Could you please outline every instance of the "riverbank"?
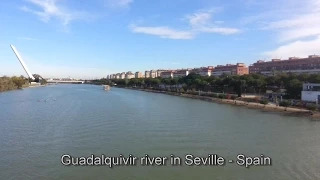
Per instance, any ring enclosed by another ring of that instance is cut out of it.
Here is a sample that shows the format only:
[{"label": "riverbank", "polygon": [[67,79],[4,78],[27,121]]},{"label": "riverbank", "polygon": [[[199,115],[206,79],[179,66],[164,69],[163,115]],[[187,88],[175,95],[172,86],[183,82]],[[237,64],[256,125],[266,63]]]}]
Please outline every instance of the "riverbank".
[{"label": "riverbank", "polygon": [[[47,86],[47,84],[43,85],[39,85],[33,86],[24,87],[26,88],[30,88],[43,87]],[[24,89],[24,88],[23,87],[23,89]]]},{"label": "riverbank", "polygon": [[273,104],[266,104],[266,105],[254,102],[247,102],[239,100],[223,99],[216,98],[204,96],[194,95],[182,93],[171,92],[155,90],[148,89],[128,88],[124,88],[127,89],[136,90],[148,92],[165,94],[169,95],[178,96],[182,97],[187,98],[197,99],[212,102],[226,104],[254,109],[260,110],[266,112],[272,112],[281,113],[285,115],[287,115],[299,117],[309,117],[314,120],[320,120],[320,114],[319,112],[315,112],[305,109],[298,108],[292,107],[287,107],[277,106]]},{"label": "riverbank", "polygon": [[25,85],[21,88],[18,88],[8,89],[1,91],[0,92],[0,93],[5,92],[17,90],[22,90],[27,88],[31,88],[44,87],[48,85],[39,85],[35,86]]}]

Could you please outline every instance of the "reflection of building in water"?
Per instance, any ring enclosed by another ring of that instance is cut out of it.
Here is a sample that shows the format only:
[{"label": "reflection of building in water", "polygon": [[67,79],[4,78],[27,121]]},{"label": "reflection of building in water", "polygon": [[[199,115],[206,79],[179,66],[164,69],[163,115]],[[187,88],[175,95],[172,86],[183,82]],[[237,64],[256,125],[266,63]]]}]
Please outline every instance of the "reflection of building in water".
[{"label": "reflection of building in water", "polygon": [[104,90],[110,90],[110,86],[108,85],[103,85]]}]

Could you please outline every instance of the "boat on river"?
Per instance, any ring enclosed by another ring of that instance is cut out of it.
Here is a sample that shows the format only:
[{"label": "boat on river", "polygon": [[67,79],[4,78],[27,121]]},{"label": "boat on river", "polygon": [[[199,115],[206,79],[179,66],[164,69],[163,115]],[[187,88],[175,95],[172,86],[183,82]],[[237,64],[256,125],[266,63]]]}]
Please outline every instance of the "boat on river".
[{"label": "boat on river", "polygon": [[103,85],[104,90],[108,91],[109,89],[110,91],[110,86],[108,85]]}]

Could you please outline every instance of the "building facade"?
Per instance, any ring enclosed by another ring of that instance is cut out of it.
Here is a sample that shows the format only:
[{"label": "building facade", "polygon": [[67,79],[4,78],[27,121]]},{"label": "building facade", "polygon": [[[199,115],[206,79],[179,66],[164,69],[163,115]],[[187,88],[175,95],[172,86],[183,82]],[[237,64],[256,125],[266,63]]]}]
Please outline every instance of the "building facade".
[{"label": "building facade", "polygon": [[249,68],[243,63],[236,63],[238,64],[234,64],[220,65],[216,66],[213,70],[211,74],[213,76],[221,76],[222,74],[239,75],[249,74]]},{"label": "building facade", "polygon": [[157,75],[155,76],[160,77],[161,77],[161,73],[164,72],[168,71],[169,70],[164,70],[160,69],[156,71]]},{"label": "building facade", "polygon": [[153,70],[150,71],[150,76],[148,77],[152,78],[156,78],[157,76],[157,71]]},{"label": "building facade", "polygon": [[173,78],[173,72],[175,71],[165,71],[167,72],[162,72],[160,77],[165,78]]},{"label": "building facade", "polygon": [[252,73],[257,73],[265,75],[274,75],[275,72],[281,72],[302,73],[306,73],[311,74],[316,73],[320,73],[320,56],[318,55],[310,55],[306,58],[291,57],[287,60],[275,59],[270,60],[272,61],[267,61],[259,60],[253,64],[249,67],[249,72]]},{"label": "building facade", "polygon": [[115,75],[115,79],[120,79],[120,73],[118,73]]},{"label": "building facade", "polygon": [[128,72],[127,72],[125,77],[126,79],[130,79],[135,78],[135,74],[134,74],[130,71]]},{"label": "building facade", "polygon": [[145,78],[149,78],[150,76],[150,71],[145,71]]},{"label": "building facade", "polygon": [[314,102],[318,104],[320,103],[320,84],[316,83],[304,83],[303,85],[303,89],[301,93],[301,100],[304,101],[310,102]]},{"label": "building facade", "polygon": [[195,68],[190,71],[197,74],[198,74],[202,76],[211,76],[211,74],[214,68],[213,66],[207,66],[209,67],[205,67]]},{"label": "building facade", "polygon": [[139,72],[136,72],[135,74],[135,78],[143,78],[143,73]]},{"label": "building facade", "polygon": [[189,70],[185,69],[187,70],[182,69],[184,70],[178,70],[174,72],[173,73],[173,77],[176,78],[188,76],[189,72]]},{"label": "building facade", "polygon": [[125,79],[126,75],[125,71],[124,73],[123,71],[120,75],[120,79]]}]

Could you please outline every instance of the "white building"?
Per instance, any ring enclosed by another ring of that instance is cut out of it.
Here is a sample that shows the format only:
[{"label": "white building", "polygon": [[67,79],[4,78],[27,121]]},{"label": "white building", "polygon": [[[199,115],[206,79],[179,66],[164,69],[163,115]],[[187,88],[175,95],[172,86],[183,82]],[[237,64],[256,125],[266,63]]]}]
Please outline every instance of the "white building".
[{"label": "white building", "polygon": [[143,74],[140,72],[136,72],[135,74],[135,78],[143,78]]},{"label": "white building", "polygon": [[145,78],[149,78],[150,76],[150,71],[145,71]]},{"label": "white building", "polygon": [[120,79],[120,73],[118,73],[115,75],[115,79]]},{"label": "white building", "polygon": [[123,71],[120,75],[120,79],[125,79],[126,73],[124,72]]},{"label": "white building", "polygon": [[301,99],[302,101],[313,102],[320,103],[320,84],[316,83],[304,83],[303,85],[303,89],[301,95]]},{"label": "white building", "polygon": [[130,79],[135,78],[135,74],[134,74],[130,71],[126,73],[125,77],[126,79]]}]

